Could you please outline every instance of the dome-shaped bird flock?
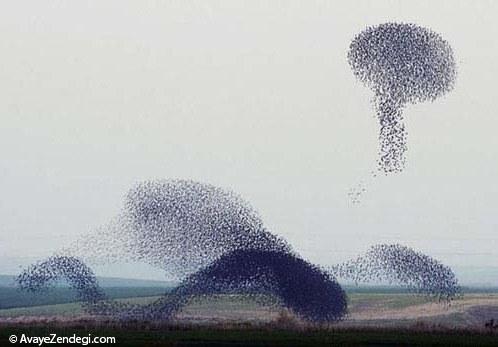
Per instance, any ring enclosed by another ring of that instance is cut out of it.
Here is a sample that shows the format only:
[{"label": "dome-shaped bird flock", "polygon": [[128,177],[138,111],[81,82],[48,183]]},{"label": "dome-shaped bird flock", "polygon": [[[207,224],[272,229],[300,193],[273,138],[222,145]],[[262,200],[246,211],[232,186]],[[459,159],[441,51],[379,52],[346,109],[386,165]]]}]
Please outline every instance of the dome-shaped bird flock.
[{"label": "dome-shaped bird flock", "polygon": [[[367,255],[328,271],[303,259],[282,239],[269,232],[253,208],[235,193],[207,184],[184,180],[145,181],[129,191],[126,197],[123,211],[117,220],[122,222],[120,232],[115,224],[110,230],[117,241],[110,244],[95,244],[94,251],[105,252],[106,248],[127,245],[120,253],[124,257],[115,261],[140,260],[175,274],[182,280],[177,288],[152,304],[139,306],[109,300],[98,286],[94,274],[81,258],[74,255],[79,253],[90,259],[87,250],[72,249],[72,255],[58,255],[33,265],[19,275],[18,282],[23,289],[38,291],[60,278],[66,279],[77,292],[89,313],[121,319],[172,320],[176,313],[193,298],[218,294],[238,294],[245,296],[265,295],[274,299],[270,303],[286,307],[303,319],[314,322],[333,322],[341,319],[347,314],[347,301],[345,293],[335,278],[376,279],[382,271],[391,279],[415,289],[419,292],[436,296],[440,299],[450,300],[458,294],[459,288],[455,277],[451,270],[433,259],[405,247],[384,245],[374,247]],[[94,236],[89,241],[99,241]]]}]

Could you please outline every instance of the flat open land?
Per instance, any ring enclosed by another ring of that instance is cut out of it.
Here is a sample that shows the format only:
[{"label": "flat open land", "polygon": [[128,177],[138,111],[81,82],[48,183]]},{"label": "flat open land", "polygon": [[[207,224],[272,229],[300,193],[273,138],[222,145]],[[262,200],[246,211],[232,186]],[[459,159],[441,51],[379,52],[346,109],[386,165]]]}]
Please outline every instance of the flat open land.
[{"label": "flat open land", "polygon": [[[448,328],[456,328],[477,329],[483,327],[485,323],[491,319],[498,321],[498,293],[478,294],[466,294],[461,298],[454,300],[449,304],[436,302],[427,297],[408,294],[392,293],[387,294],[379,293],[354,293],[349,295],[349,313],[345,320],[334,325],[340,326],[371,327],[391,327],[416,325],[436,325]],[[232,295],[225,295],[196,300],[186,307],[177,315],[176,322],[187,323],[267,323],[280,319],[284,311],[278,308],[262,305],[252,300]],[[21,307],[0,310],[0,324],[22,322],[56,320],[68,321],[84,317],[89,318],[80,307],[79,303],[67,303],[62,304]],[[159,297],[140,297],[117,300],[136,303],[148,303]]]},{"label": "flat open land", "polygon": [[[426,297],[402,293],[349,293],[349,314],[342,322],[325,326],[318,326],[301,321],[285,310],[233,295],[217,296],[195,300],[181,311],[174,321],[166,323],[150,322],[124,323],[99,319],[86,315],[77,303],[70,303],[0,309],[0,343],[12,334],[22,333],[39,334],[57,333],[61,335],[78,334],[82,336],[91,333],[95,336],[115,336],[120,338],[120,346],[126,341],[133,345],[184,345],[204,343],[231,345],[250,342],[254,345],[285,345],[396,346],[450,345],[455,346],[498,346],[498,329],[486,328],[485,323],[492,319],[498,320],[498,293],[467,294],[449,304],[435,302]],[[146,303],[158,298],[153,296],[124,299],[119,300],[137,303]]]}]

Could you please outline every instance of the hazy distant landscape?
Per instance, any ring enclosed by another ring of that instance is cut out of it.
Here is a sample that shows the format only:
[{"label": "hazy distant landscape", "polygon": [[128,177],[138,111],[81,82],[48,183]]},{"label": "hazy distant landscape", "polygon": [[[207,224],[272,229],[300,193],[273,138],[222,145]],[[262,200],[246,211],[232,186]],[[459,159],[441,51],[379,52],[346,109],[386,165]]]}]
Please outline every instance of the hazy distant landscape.
[{"label": "hazy distant landscape", "polygon": [[[173,345],[178,342],[195,345],[195,341],[234,343],[251,341],[255,345],[263,341],[279,345],[309,343],[313,341],[315,345],[326,345],[334,342],[343,345],[361,345],[366,341],[423,346],[430,344],[437,345],[438,341],[457,346],[493,345],[498,337],[496,329],[486,328],[485,324],[491,319],[498,319],[498,288],[466,288],[463,296],[449,304],[436,302],[425,296],[413,295],[402,288],[381,286],[360,287],[348,286],[349,313],[345,320],[331,325],[315,325],[300,320],[287,310],[268,306],[242,296],[232,295],[218,295],[194,300],[180,312],[172,322],[135,322],[130,326],[122,322],[89,316],[74,299],[74,292],[63,283],[46,291],[45,295],[34,295],[21,292],[11,284],[11,276],[0,276],[0,339],[4,340],[10,334],[27,331],[33,335],[56,331],[60,335],[77,333],[83,335],[90,330],[93,335],[104,334],[117,336],[118,341],[126,341],[130,345],[161,341],[165,345]],[[99,278],[108,296],[119,301],[140,304],[149,303],[168,291],[174,283],[110,278]]]},{"label": "hazy distant landscape", "polygon": [[[484,339],[484,346],[488,337],[496,337],[496,329],[486,328],[485,324],[491,319],[498,319],[498,288],[487,287],[477,288],[465,287],[463,296],[455,300],[450,304],[436,302],[430,297],[415,295],[400,287],[380,286],[345,286],[348,296],[349,313],[344,321],[325,327],[329,332],[322,336],[320,341],[328,341],[326,337],[332,332],[345,334],[358,328],[363,331],[379,331],[393,329],[400,331],[408,328],[412,333],[421,332],[432,332],[427,338],[437,338],[433,331],[449,331],[476,334]],[[195,299],[176,316],[175,320],[167,324],[158,322],[145,322],[136,326],[147,326],[151,329],[167,330],[179,325],[195,334],[204,327],[211,327],[211,333],[215,334],[217,330],[213,325],[238,330],[241,326],[245,329],[263,329],[271,325],[274,334],[280,330],[295,332],[310,329],[323,329],[323,326],[315,326],[300,320],[287,310],[268,306],[242,296],[232,295],[218,295],[210,297]],[[55,330],[65,326],[74,330],[74,326],[90,325],[92,330],[104,328],[121,330],[121,323],[87,315],[76,300],[72,289],[62,282],[49,289],[42,296],[19,291],[14,285],[13,276],[0,276],[0,326],[7,327],[12,331],[27,324],[34,330],[40,324],[44,326],[51,325]],[[175,284],[174,282],[152,281],[102,277],[99,281],[109,297],[119,301],[140,304],[146,304],[167,293]],[[457,342],[465,346],[464,339]],[[185,333],[182,338],[191,335]],[[159,329],[157,325],[165,325]],[[135,339],[141,334],[135,334]]]}]

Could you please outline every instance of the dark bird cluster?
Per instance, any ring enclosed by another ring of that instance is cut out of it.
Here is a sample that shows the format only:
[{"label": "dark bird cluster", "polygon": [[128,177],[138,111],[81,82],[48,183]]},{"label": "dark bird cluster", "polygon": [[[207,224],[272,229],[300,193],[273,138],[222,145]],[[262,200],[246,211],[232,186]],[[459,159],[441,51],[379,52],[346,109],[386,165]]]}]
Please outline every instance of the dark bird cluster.
[{"label": "dark bird cluster", "polygon": [[430,257],[399,245],[376,245],[364,256],[335,267],[329,273],[297,256],[288,244],[265,229],[261,220],[247,202],[234,193],[209,185],[191,181],[175,180],[140,183],[127,194],[124,211],[119,219],[122,231],[111,235],[117,238],[128,238],[127,248],[136,257],[166,270],[170,266],[176,268],[183,265],[190,269],[200,267],[194,271],[183,271],[184,276],[179,286],[152,304],[141,306],[119,303],[107,299],[99,287],[92,271],[82,260],[69,256],[55,256],[32,266],[19,275],[18,282],[21,288],[35,292],[61,278],[66,280],[77,292],[80,299],[90,313],[124,319],[156,319],[169,320],[185,305],[195,297],[219,294],[238,294],[249,297],[262,296],[276,300],[270,300],[272,304],[286,307],[302,318],[313,322],[329,322],[340,320],[347,312],[346,295],[333,276],[353,279],[358,282],[384,278],[415,288],[419,292],[447,299],[453,298],[458,291],[456,279],[451,270]]},{"label": "dark bird cluster", "polygon": [[318,267],[309,263],[292,253],[264,250],[242,249],[226,254],[212,264],[187,278],[175,292],[187,297],[227,293],[273,297],[278,300],[274,302],[290,309],[299,316],[307,320],[317,322],[329,322],[340,320],[346,312],[347,306],[346,295],[333,276],[323,271]]},{"label": "dark bird cluster", "polygon": [[453,89],[456,77],[456,67],[452,49],[448,43],[438,34],[429,29],[414,24],[394,23],[386,23],[373,27],[369,27],[354,38],[350,45],[348,60],[355,76],[368,87],[372,89],[375,95],[374,102],[376,113],[380,123],[379,169],[385,173],[399,172],[403,170],[405,163],[405,153],[407,149],[407,133],[403,120],[403,109],[407,103],[415,103],[427,101],[432,101]]},{"label": "dark bird cluster", "polygon": [[105,295],[99,287],[97,280],[92,270],[82,261],[74,257],[62,256],[52,256],[45,260],[32,265],[22,272],[17,278],[17,282],[20,288],[29,292],[42,292],[50,286],[61,280],[66,281],[77,294],[78,301],[82,302],[86,309],[91,312],[102,312],[102,308],[104,304]]},{"label": "dark bird cluster", "polygon": [[374,281],[386,281],[403,285],[408,288],[416,292],[433,296],[440,300],[449,301],[457,297],[461,291],[456,277],[452,270],[438,261],[424,254],[417,252],[410,248],[399,244],[380,244],[371,247],[364,255],[357,258],[335,266],[331,268],[331,272],[339,278],[352,280],[357,283],[366,283]]},{"label": "dark bird cluster", "polygon": [[340,286],[331,275],[302,259],[292,251],[288,244],[265,229],[261,220],[249,204],[233,193],[210,185],[184,180],[166,180],[162,181],[145,182],[132,189],[126,197],[124,210],[119,219],[122,230],[112,235],[118,238],[128,238],[127,249],[134,257],[165,269],[173,268],[184,273],[184,279],[178,287],[153,304],[144,306],[118,304],[107,300],[98,287],[92,272],[79,258],[65,256],[56,256],[30,267],[19,276],[19,284],[25,289],[36,290],[59,278],[66,279],[76,290],[90,312],[102,315],[111,315],[123,319],[171,319],[176,312],[194,297],[226,293],[237,293],[243,295],[264,295],[278,299],[272,303],[285,306],[304,319],[312,321],[327,322],[341,319],[346,313],[346,297]]}]

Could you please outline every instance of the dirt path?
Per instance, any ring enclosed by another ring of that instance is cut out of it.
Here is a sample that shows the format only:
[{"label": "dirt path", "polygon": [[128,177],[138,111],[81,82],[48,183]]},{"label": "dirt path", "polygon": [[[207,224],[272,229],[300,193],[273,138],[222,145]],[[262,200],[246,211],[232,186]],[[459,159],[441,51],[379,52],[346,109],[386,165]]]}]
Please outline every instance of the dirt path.
[{"label": "dirt path", "polygon": [[415,319],[463,313],[475,307],[496,307],[498,310],[498,295],[481,296],[469,295],[461,299],[455,300],[451,304],[437,303],[429,303],[417,304],[406,307],[395,309],[383,308],[378,305],[370,307],[364,307],[359,311],[354,311],[348,316],[348,320],[400,320]]}]

